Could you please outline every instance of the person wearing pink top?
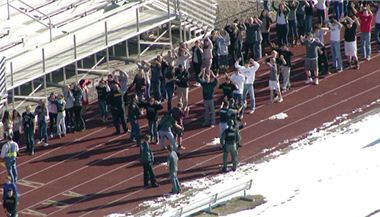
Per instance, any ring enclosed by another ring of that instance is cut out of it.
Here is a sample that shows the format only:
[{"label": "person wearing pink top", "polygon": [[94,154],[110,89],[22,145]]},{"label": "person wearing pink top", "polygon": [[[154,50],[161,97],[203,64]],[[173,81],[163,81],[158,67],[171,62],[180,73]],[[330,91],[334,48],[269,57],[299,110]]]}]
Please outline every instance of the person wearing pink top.
[{"label": "person wearing pink top", "polygon": [[360,20],[360,31],[361,37],[360,35],[361,41],[360,49],[361,51],[363,56],[366,60],[370,60],[371,56],[371,34],[372,26],[373,14],[371,10],[370,11],[370,7],[364,6],[360,12],[359,12],[355,9],[354,4],[351,4],[352,9],[353,11]]}]

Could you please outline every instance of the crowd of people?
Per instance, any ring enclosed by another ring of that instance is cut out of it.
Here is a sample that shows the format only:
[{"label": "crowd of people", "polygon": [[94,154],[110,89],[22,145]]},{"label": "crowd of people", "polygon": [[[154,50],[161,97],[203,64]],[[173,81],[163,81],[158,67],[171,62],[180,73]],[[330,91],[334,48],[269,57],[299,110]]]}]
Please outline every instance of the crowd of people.
[{"label": "crowd of people", "polygon": [[[239,131],[244,127],[243,120],[244,114],[254,114],[256,105],[254,85],[257,70],[264,65],[268,66],[269,74],[268,83],[271,103],[280,103],[284,100],[283,94],[291,89],[292,56],[291,47],[302,44],[306,48],[304,63],[306,74],[306,83],[318,85],[320,74],[329,74],[334,71],[341,72],[344,68],[341,52],[341,30],[344,34],[344,53],[348,60],[348,67],[354,66],[359,70],[359,60],[357,52],[357,29],[360,29],[360,52],[364,60],[371,60],[371,45],[372,21],[375,20],[375,36],[380,53],[380,4],[369,1],[350,1],[336,0],[328,2],[325,0],[280,1],[279,3],[264,1],[264,9],[259,16],[253,16],[243,20],[236,20],[222,29],[211,31],[210,37],[206,35],[192,45],[181,42],[179,48],[157,56],[153,61],[142,61],[137,64],[138,70],[133,79],[121,70],[116,70],[96,84],[97,100],[100,120],[105,123],[111,118],[115,129],[115,134],[130,133],[130,141],[139,146],[144,175],[144,187],[159,187],[152,166],[154,162],[154,156],[149,144],[159,144],[161,149],[168,151],[168,165],[173,194],[178,194],[181,190],[177,175],[180,151],[186,149],[182,144],[185,128],[185,120],[190,113],[189,96],[189,89],[192,85],[202,88],[204,112],[203,127],[216,127],[216,115],[219,115],[219,133],[221,148],[223,152],[223,172],[228,172],[227,156],[231,153],[232,163],[232,170],[236,170],[238,162],[237,157],[241,139]],[[9,175],[9,185],[4,192],[3,204],[9,216],[14,216],[17,204],[18,194],[15,184],[18,178],[16,164],[22,132],[25,138],[26,152],[32,156],[35,152],[35,137],[42,146],[48,146],[50,139],[64,137],[67,133],[86,130],[85,114],[89,103],[89,81],[81,80],[64,88],[61,94],[51,93],[47,100],[41,100],[33,111],[31,106],[27,106],[21,115],[17,110],[5,111],[2,119],[5,144],[2,149],[1,155]],[[215,89],[220,89],[223,93],[220,108],[215,105],[220,100],[215,98]],[[140,126],[142,116],[147,119],[148,130],[143,133]],[[271,30],[274,26],[277,33],[275,43],[271,38]],[[325,43],[325,35],[329,33],[329,43]],[[176,95],[177,103],[173,105],[173,100]],[[165,113],[160,117],[159,111]],[[334,69],[330,70],[330,62]]]}]

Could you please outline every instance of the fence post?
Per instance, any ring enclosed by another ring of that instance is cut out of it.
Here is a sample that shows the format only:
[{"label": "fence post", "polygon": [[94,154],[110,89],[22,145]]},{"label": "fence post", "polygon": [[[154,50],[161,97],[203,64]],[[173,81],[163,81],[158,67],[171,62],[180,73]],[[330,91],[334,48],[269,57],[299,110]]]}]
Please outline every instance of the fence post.
[{"label": "fence post", "polygon": [[44,91],[45,97],[47,100],[47,87],[46,80],[46,76],[45,72],[46,72],[45,55],[45,51],[43,47],[42,50],[42,55],[43,65],[44,81],[43,86],[44,84]]},{"label": "fence post", "polygon": [[8,15],[7,20],[10,20],[10,9],[9,0],[7,0],[7,13]]},{"label": "fence post", "polygon": [[107,21],[104,22],[105,32],[105,38],[106,50],[106,54],[107,68],[109,71],[110,66],[109,65],[109,55],[108,40],[108,32]]},{"label": "fence post", "polygon": [[75,78],[77,84],[78,82],[78,73],[77,58],[77,45],[76,40],[76,36],[74,33],[73,37],[74,49],[74,56],[75,60],[74,65],[75,63]]},{"label": "fence post", "polygon": [[12,100],[11,98],[12,104],[12,108],[14,109],[15,107],[14,102],[15,104],[15,100],[14,95],[15,95],[14,80],[13,65],[12,61],[11,63],[10,61],[10,65],[11,79],[11,84],[13,88],[12,89]]}]

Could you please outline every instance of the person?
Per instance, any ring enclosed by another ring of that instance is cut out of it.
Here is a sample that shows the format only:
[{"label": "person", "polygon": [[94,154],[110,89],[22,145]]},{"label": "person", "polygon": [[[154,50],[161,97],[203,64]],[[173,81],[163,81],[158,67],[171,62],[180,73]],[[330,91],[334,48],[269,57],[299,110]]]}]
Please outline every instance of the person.
[{"label": "person", "polygon": [[214,73],[209,69],[203,69],[200,75],[197,79],[199,84],[200,83],[202,87],[202,91],[204,106],[204,119],[203,126],[209,126],[214,127],[215,125],[215,107],[213,98],[214,94],[215,87],[217,86],[218,82],[218,81]]},{"label": "person", "polygon": [[57,134],[59,138],[66,136],[66,132],[65,115],[66,117],[65,110],[65,106],[66,102],[65,102],[63,94],[58,94],[58,97],[56,101],[57,109]]},{"label": "person", "polygon": [[238,162],[237,155],[238,155],[237,148],[238,143],[240,143],[240,137],[237,131],[234,127],[234,122],[233,120],[229,120],[227,126],[227,127],[222,134],[220,141],[223,148],[223,165],[222,172],[227,172],[227,162],[228,154],[232,155],[231,156],[233,165],[232,170],[236,172]]},{"label": "person", "polygon": [[289,2],[289,13],[288,17],[289,33],[290,41],[292,46],[297,44],[298,37],[297,24],[297,18],[296,13],[300,2],[293,0]]},{"label": "person", "polygon": [[[201,71],[202,63],[203,50],[201,47],[201,45],[200,40],[196,40],[193,47],[191,48],[192,54],[192,66],[194,73],[195,71],[195,76],[198,77]],[[179,65],[178,66],[179,68]]]},{"label": "person", "polygon": [[283,56],[285,61],[286,61],[286,64],[282,64],[280,67],[280,69],[283,81],[281,86],[282,92],[285,92],[289,90],[291,86],[290,79],[290,74],[292,65],[291,60],[291,59],[294,54],[292,53],[287,45],[283,45],[279,51],[280,56]]},{"label": "person", "polygon": [[34,113],[36,117],[37,115],[38,136],[39,141],[42,142],[43,139],[44,141],[44,145],[45,147],[48,146],[48,142],[47,123],[47,119],[46,121],[47,112],[46,105],[44,101],[42,100],[40,100],[39,105],[35,108],[35,112]]},{"label": "person", "polygon": [[184,134],[184,118],[186,117],[186,113],[185,112],[182,108],[182,104],[179,102],[175,108],[171,109],[172,116],[175,120],[177,125],[181,127],[179,129],[175,124],[173,128],[172,128],[174,136],[178,146],[178,149],[185,149],[185,148],[182,144],[182,142]]},{"label": "person", "polygon": [[[129,103],[128,110],[128,121],[131,125],[131,135],[130,140],[133,142],[137,142],[135,143],[140,144],[140,126],[138,120],[141,113],[140,112],[140,107],[138,103],[138,99],[136,95],[134,95],[136,94],[132,95],[131,102]],[[126,127],[125,130],[127,130]]]},{"label": "person", "polygon": [[3,130],[3,136],[5,140],[6,136],[5,133],[11,129],[13,128],[13,124],[12,119],[8,110],[5,110],[2,118]]},{"label": "person", "polygon": [[109,89],[110,88],[106,86],[106,83],[103,78],[99,81],[99,83],[96,87],[97,92],[98,104],[101,118],[103,123],[105,123],[107,118],[107,114],[108,110],[107,105],[108,94],[107,89]]},{"label": "person", "polygon": [[219,89],[221,89],[223,93],[223,98],[225,98],[229,99],[233,98],[233,92],[238,89],[237,88],[236,85],[232,83],[230,78],[228,74],[227,74],[223,77],[225,77],[225,81],[221,84],[219,85]]},{"label": "person", "polygon": [[2,187],[3,191],[3,201],[5,198],[6,200],[7,194],[5,193],[4,192],[7,192],[10,187],[13,191],[13,192],[18,199],[19,195],[16,184],[15,182],[12,182],[12,177],[8,175],[7,174],[6,181],[3,185]]},{"label": "person", "polygon": [[34,142],[35,122],[35,117],[33,113],[31,112],[32,108],[29,104],[27,107],[26,105],[26,110],[22,115],[23,130],[26,138],[26,143],[27,145],[26,152],[29,152],[30,155],[34,155]]},{"label": "person", "polygon": [[154,157],[153,153],[150,148],[148,141],[151,139],[148,135],[144,135],[141,140],[140,151],[140,160],[143,166],[144,187],[148,187],[150,182],[151,187],[159,187],[158,183],[157,183],[155,175],[153,171],[152,166],[154,162]]},{"label": "person", "polygon": [[63,92],[64,98],[66,102],[65,106],[66,120],[67,131],[70,132],[74,132],[75,128],[74,111],[74,98],[71,89],[72,89],[71,85],[67,85],[64,90]]},{"label": "person", "polygon": [[[142,75],[139,75],[139,79],[144,78],[145,82],[145,91],[144,95],[145,99],[151,98],[150,97],[151,86],[150,81],[150,67],[146,66],[145,61],[141,61],[141,63],[137,63],[138,69],[139,67],[139,73],[137,73]],[[137,84],[136,83],[136,87],[135,88],[137,92],[138,88]],[[136,74],[135,78],[136,80],[136,76],[137,76]]]},{"label": "person", "polygon": [[311,71],[313,71],[314,75],[314,84],[317,85],[319,84],[318,72],[317,61],[318,49],[322,48],[324,46],[322,43],[315,39],[311,33],[307,33],[305,37],[301,37],[301,43],[305,44],[306,50],[305,67],[307,78],[306,82],[304,83],[308,84],[313,83],[313,80],[311,76]]},{"label": "person", "polygon": [[[79,82],[79,86],[82,91],[82,95],[81,99],[82,103],[82,107],[81,111],[84,115],[86,113],[88,105],[89,105],[89,90],[88,85],[92,82],[89,80],[85,79],[81,79]],[[119,86],[121,85],[118,82]],[[117,82],[116,79],[115,81]]]},{"label": "person", "polygon": [[10,188],[7,190],[8,191],[3,193],[7,195],[6,196],[3,200],[3,206],[5,210],[6,214],[6,217],[17,217],[17,211],[18,199],[15,194],[12,188]]},{"label": "person", "polygon": [[306,24],[305,7],[305,2],[304,0],[300,0],[296,11],[297,27],[298,38],[296,39],[300,39],[300,36],[304,36],[305,34]]},{"label": "person", "polygon": [[140,102],[144,97],[144,86],[146,86],[146,81],[145,76],[144,69],[139,69],[135,76],[133,81],[130,85],[127,91],[128,92],[130,92],[133,87],[134,89],[134,91],[137,96]]},{"label": "person", "polygon": [[118,75],[117,76],[115,75],[120,86],[121,91],[123,94],[123,95],[127,93],[128,87],[128,81],[129,77],[127,73],[124,71],[119,69],[115,69],[117,70],[113,71],[113,74],[116,74],[118,71]]},{"label": "person", "polygon": [[269,79],[270,99],[271,103],[278,102],[282,102],[283,100],[280,88],[279,82],[279,78],[278,65],[284,65],[287,63],[286,62],[283,55],[281,55],[279,59],[278,56],[278,52],[274,50],[273,50],[271,55],[267,61],[266,63],[269,67],[270,68]]},{"label": "person", "polygon": [[16,162],[19,150],[19,147],[17,143],[16,143],[12,140],[13,134],[12,130],[9,129],[6,133],[6,139],[5,137],[6,142],[3,146],[1,150],[1,158],[5,163],[6,168],[9,176],[11,177],[11,181],[12,183],[16,183],[18,179],[18,175]]},{"label": "person", "polygon": [[[318,70],[321,74],[325,74],[326,75],[330,74],[329,69],[329,67],[327,55],[327,50],[325,46],[324,46],[320,48],[318,52]],[[327,33],[329,30],[328,28],[324,27],[323,27],[319,24],[318,24],[314,26],[314,38],[315,38],[324,45],[324,37]]]},{"label": "person", "polygon": [[[236,108],[237,109],[233,108],[232,102],[231,104],[229,100],[230,99],[225,98],[222,103],[220,110],[220,115],[219,130],[219,138],[221,138],[223,132],[227,129],[228,123],[228,121],[233,120],[235,125],[238,125],[237,120],[236,118],[243,108],[243,106]],[[239,127],[236,128],[239,129]]]},{"label": "person", "polygon": [[276,7],[273,1],[272,4],[272,8],[277,12],[276,19],[276,27],[277,39],[277,43],[280,47],[281,46],[288,43],[288,20],[289,8],[287,7],[285,2],[282,2]]},{"label": "person", "polygon": [[230,78],[231,82],[235,85],[237,89],[233,91],[233,99],[238,102],[238,103],[243,104],[243,96],[244,84],[246,79],[245,75],[242,74],[238,68],[234,73],[233,72]]},{"label": "person", "polygon": [[167,107],[168,111],[171,110],[172,106],[172,101],[174,93],[175,87],[175,63],[174,61],[170,61],[168,64],[168,68],[165,75],[165,86],[167,102]]},{"label": "person", "polygon": [[148,124],[149,130],[148,130],[150,138],[151,139],[150,142],[158,143],[158,136],[157,125],[158,115],[158,111],[162,109],[163,107],[158,101],[153,98],[150,98],[148,102],[143,102],[139,103],[146,109],[146,117],[148,121]]},{"label": "person", "polygon": [[305,8],[305,35],[309,33],[311,33],[312,29],[313,15],[314,4],[314,0],[304,0]]},{"label": "person", "polygon": [[12,132],[13,130],[13,136],[12,140],[16,142],[18,144],[20,144],[20,131],[22,124],[22,118],[19,112],[15,109],[12,112],[12,117],[13,127]]},{"label": "person", "polygon": [[109,99],[108,97],[111,112],[116,135],[121,133],[120,130],[120,124],[126,134],[128,130],[125,119],[124,106],[124,98],[120,88],[118,84],[112,84],[111,88],[110,86]]},{"label": "person", "polygon": [[375,26],[374,33],[375,39],[377,43],[378,47],[378,51],[380,54],[380,3],[379,1],[375,8]]},{"label": "person", "polygon": [[202,63],[202,69],[210,70],[212,65],[213,59],[213,50],[214,46],[210,38],[211,37],[206,37],[203,42],[203,46]]},{"label": "person", "polygon": [[178,101],[182,103],[184,109],[187,110],[188,110],[188,102],[189,82],[189,74],[187,70],[182,66],[184,65],[179,65],[176,70],[175,73],[175,80],[177,88],[177,93]]},{"label": "person", "polygon": [[330,33],[330,42],[332,54],[332,63],[333,67],[337,72],[341,72],[343,69],[342,59],[341,55],[340,44],[340,37],[342,25],[338,20],[334,19],[332,19],[328,24],[329,29]]},{"label": "person", "polygon": [[326,0],[317,0],[317,4],[316,5],[317,11],[318,23],[321,25],[325,23],[326,15]]},{"label": "person", "polygon": [[266,48],[266,47],[271,45],[270,38],[270,34],[269,36],[271,26],[273,22],[273,21],[269,13],[269,11],[264,9],[261,13],[259,18],[262,22],[261,28],[262,40],[262,47]]},{"label": "person", "polygon": [[82,89],[77,85],[79,84],[74,84],[73,87],[72,92],[74,100],[74,106],[73,106],[75,125],[75,130],[78,131],[82,131],[86,129],[86,125],[83,117],[82,106],[82,99],[83,93]]},{"label": "person", "polygon": [[349,17],[345,17],[341,19],[345,28],[344,35],[344,40],[345,40],[344,44],[345,50],[345,55],[347,56],[349,63],[349,67],[351,68],[353,62],[355,65],[356,69],[359,69],[359,63],[357,55],[356,33],[356,30],[359,25],[359,22],[357,18],[352,19]]},{"label": "person", "polygon": [[175,150],[174,151],[170,145],[168,145],[167,148],[169,154],[167,158],[167,163],[169,171],[169,175],[172,186],[171,194],[179,194],[181,191],[181,189],[177,174],[178,172],[178,156]]},{"label": "person", "polygon": [[245,25],[240,23],[238,19],[235,19],[232,24],[227,25],[224,29],[229,35],[231,43],[229,47],[229,54],[231,55],[232,63],[232,64],[240,57],[242,57],[242,43],[241,39],[242,33],[245,29]]},{"label": "person", "polygon": [[217,52],[216,52],[218,60],[219,70],[221,72],[225,72],[227,71],[229,67],[228,58],[229,55],[228,50],[229,45],[231,44],[229,35],[227,34],[225,30],[221,30],[219,34],[216,39],[217,46]]},{"label": "person", "polygon": [[360,22],[360,36],[361,42],[360,46],[362,55],[364,59],[369,60],[371,59],[371,32],[372,28],[373,14],[369,6],[368,7],[366,6],[362,8],[362,11],[358,12],[355,8],[353,2],[351,6],[354,13],[359,18]]},{"label": "person", "polygon": [[255,17],[250,17],[245,24],[246,28],[246,32],[245,51],[245,59],[248,60],[249,58],[260,59],[262,55],[262,50],[261,45],[262,39],[261,28],[262,22],[259,18]]},{"label": "person", "polygon": [[156,100],[161,101],[161,71],[162,69],[160,61],[160,55],[153,60],[152,64],[149,63],[145,61],[145,64],[149,67],[151,68],[151,75],[150,82],[153,95]]},{"label": "person", "polygon": [[255,79],[256,71],[260,68],[260,64],[253,59],[251,58],[248,63],[243,66],[239,65],[239,61],[236,61],[235,66],[245,77],[245,80],[243,90],[243,100],[244,104],[246,104],[246,100],[248,93],[250,97],[250,107],[249,114],[250,114],[254,113],[256,104],[255,101],[254,87],[253,86]]},{"label": "person", "polygon": [[53,138],[56,130],[57,116],[57,106],[55,102],[56,102],[56,96],[54,92],[52,92],[49,97],[48,100],[48,106],[49,118],[49,122],[50,138]]},{"label": "person", "polygon": [[179,125],[177,123],[173,117],[171,111],[167,111],[161,118],[158,125],[159,135],[159,145],[160,143],[162,149],[165,149],[166,147],[166,139],[168,139],[171,146],[173,147],[172,150],[177,151],[177,145],[174,136],[172,132],[172,128],[174,127],[182,129],[180,128],[183,128]]}]

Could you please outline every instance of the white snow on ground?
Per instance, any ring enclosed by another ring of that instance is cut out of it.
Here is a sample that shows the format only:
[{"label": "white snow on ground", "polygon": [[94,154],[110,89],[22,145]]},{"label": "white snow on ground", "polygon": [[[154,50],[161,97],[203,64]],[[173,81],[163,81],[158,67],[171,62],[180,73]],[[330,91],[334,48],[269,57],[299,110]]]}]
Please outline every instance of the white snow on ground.
[{"label": "white snow on ground", "polygon": [[[364,117],[361,121],[351,122],[346,119],[348,115],[337,117],[334,121],[323,124],[320,128],[309,132],[304,139],[295,138],[284,141],[283,143],[290,143],[291,150],[287,152],[277,151],[271,154],[271,159],[258,164],[240,164],[237,171],[211,177],[207,177],[188,182],[180,183],[185,190],[181,195],[165,196],[142,203],[141,206],[151,208],[138,216],[172,216],[178,208],[210,196],[249,180],[253,178],[253,187],[249,194],[259,194],[265,197],[266,202],[254,209],[228,215],[228,217],[253,216],[275,217],[282,216],[318,217],[323,216],[342,216],[346,217],[369,216],[379,210],[380,215],[380,186],[380,112]],[[379,100],[363,107],[367,108],[380,102]],[[276,149],[263,150],[263,153],[272,152]],[[363,108],[359,108],[352,113],[361,112]],[[242,192],[230,197],[241,196]],[[112,217],[118,217],[124,215],[116,215]]]},{"label": "white snow on ground", "polygon": [[282,112],[282,113],[277,114],[270,117],[269,116],[269,120],[285,119],[289,116],[287,114]]}]

